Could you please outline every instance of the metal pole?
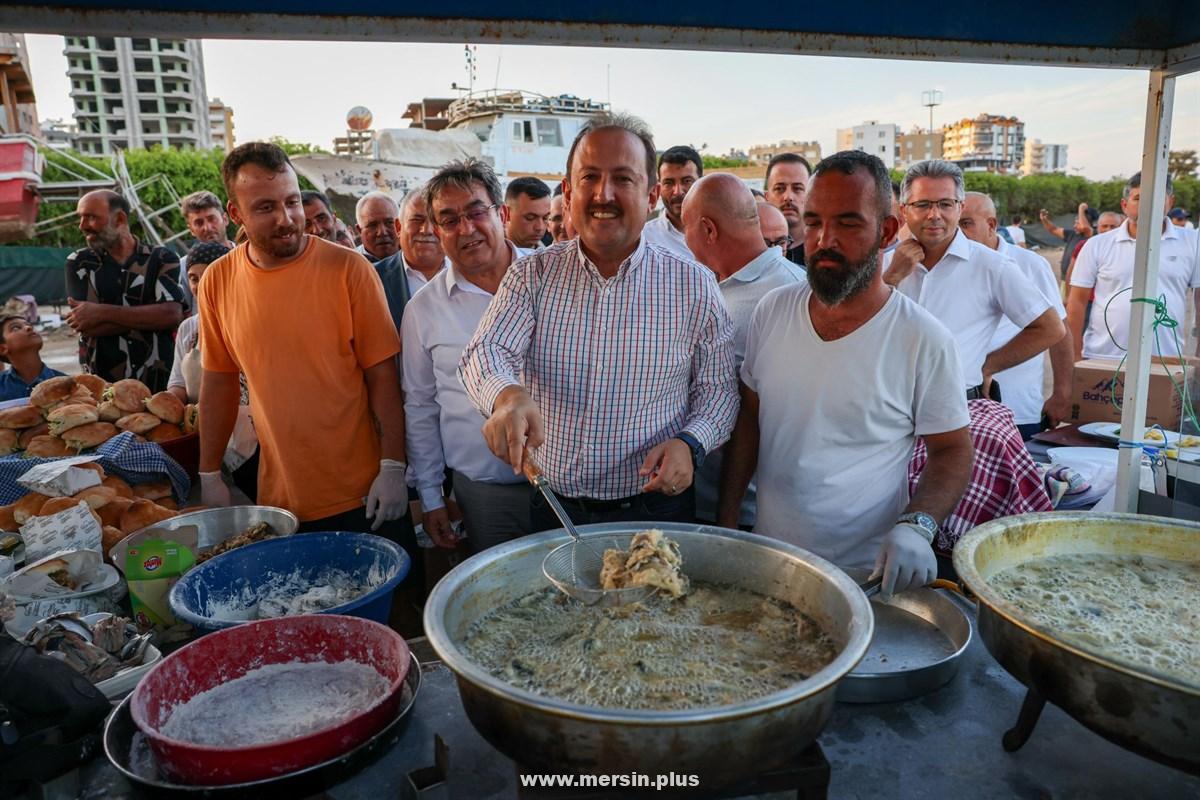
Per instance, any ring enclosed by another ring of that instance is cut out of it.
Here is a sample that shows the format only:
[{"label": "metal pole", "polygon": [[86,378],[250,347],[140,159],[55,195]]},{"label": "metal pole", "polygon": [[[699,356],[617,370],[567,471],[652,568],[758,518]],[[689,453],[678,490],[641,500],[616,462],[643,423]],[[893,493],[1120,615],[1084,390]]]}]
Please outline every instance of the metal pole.
[{"label": "metal pole", "polygon": [[[1173,105],[1175,78],[1162,68],[1150,71],[1149,79],[1132,293],[1132,298],[1157,297],[1159,257],[1165,200],[1170,131]],[[1154,311],[1148,303],[1131,303],[1129,348],[1126,362],[1121,431],[1121,440],[1127,442],[1139,440],[1145,421],[1151,355],[1154,337],[1150,335]],[[1119,450],[1115,505],[1115,511],[1136,512],[1140,477],[1141,448],[1122,446]]]}]

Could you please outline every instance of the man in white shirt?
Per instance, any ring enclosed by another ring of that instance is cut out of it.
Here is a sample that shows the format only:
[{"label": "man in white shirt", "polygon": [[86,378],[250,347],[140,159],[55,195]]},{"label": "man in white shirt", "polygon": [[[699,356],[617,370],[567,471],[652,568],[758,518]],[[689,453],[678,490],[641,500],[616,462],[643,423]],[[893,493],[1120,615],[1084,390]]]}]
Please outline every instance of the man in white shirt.
[{"label": "man in white shirt", "polygon": [[[927,160],[910,166],[902,182],[901,195],[905,218],[914,238],[904,241],[884,257],[884,280],[934,315],[954,336],[968,399],[989,398],[999,400],[1004,386],[992,387],[994,375],[1042,353],[1061,338],[1066,330],[1047,297],[1029,291],[1020,269],[1010,260],[966,237],[957,227],[965,195],[964,175],[958,165],[942,160]],[[1005,316],[1021,331],[1000,348],[990,349],[996,328]]]},{"label": "man in white shirt", "polygon": [[[689,246],[699,262],[710,268],[717,276],[719,288],[733,323],[735,367],[740,369],[744,357],[751,315],[761,298],[773,289],[804,281],[804,271],[786,259],[780,247],[764,244],[756,200],[744,182],[732,175],[717,173],[703,178],[693,186],[684,203],[682,217]],[[707,455],[696,473],[697,518],[715,523],[721,471],[722,447]],[[741,507],[738,524],[749,529],[755,522],[755,488],[751,481]],[[783,220],[777,209],[765,204]]]},{"label": "man in white shirt", "polygon": [[[1067,305],[1069,329],[1077,358],[1121,358],[1129,346],[1129,331],[1134,261],[1140,201],[1140,171],[1131,177],[1123,190],[1122,209],[1127,218],[1118,228],[1089,239],[1078,254],[1071,277]],[[1147,215],[1148,224],[1163,226],[1159,255],[1158,294],[1165,296],[1168,314],[1181,326],[1175,329],[1159,328],[1152,353],[1177,357],[1186,337],[1182,326],[1186,317],[1188,292],[1200,284],[1197,266],[1197,245],[1195,233],[1171,224],[1163,217],[1174,201],[1172,181],[1168,175],[1165,207],[1158,214],[1151,208]],[[1089,317],[1086,310],[1090,299],[1093,303]]]},{"label": "man in white shirt", "polygon": [[[741,371],[741,409],[726,454],[718,523],[735,524],[742,491],[757,467],[758,509],[757,532],[802,546],[844,568],[872,567],[882,577],[881,596],[930,583],[938,572],[932,542],[939,525],[960,500],[971,470],[972,452],[962,380],[949,333],[925,309],[885,284],[878,269],[881,245],[895,235],[899,222],[891,213],[890,173],[876,156],[852,150],[823,159],[813,176],[803,214],[808,281],[771,291],[754,310]],[[917,436],[923,437],[931,456],[913,495],[908,496],[908,464]]]},{"label": "man in white shirt", "polygon": [[1025,233],[1021,225],[1022,219],[1020,215],[1013,215],[1011,224],[1005,227],[1014,245],[1023,249],[1027,248],[1027,245]]},{"label": "man in white shirt", "polygon": [[643,235],[647,243],[656,245],[679,257],[694,260],[693,254],[686,241],[682,221],[682,206],[685,197],[694,183],[703,176],[703,166],[701,156],[692,148],[685,145],[670,147],[658,158],[658,182],[662,207],[662,211],[657,218],[647,221],[643,229]]},{"label": "man in white shirt", "polygon": [[482,419],[466,393],[457,373],[459,360],[517,251],[505,238],[501,218],[496,209],[502,192],[494,171],[481,161],[471,160],[446,164],[426,185],[420,207],[430,207],[439,239],[451,263],[407,303],[402,323],[402,381],[405,394],[406,428],[410,468],[423,508],[423,528],[440,548],[456,546],[442,492],[446,467],[453,470],[454,494],[463,514],[471,549],[477,552],[529,532],[529,484],[490,452],[481,430]]},{"label": "man in white shirt", "polygon": [[430,281],[443,269],[450,265],[436,233],[432,220],[427,212],[423,186],[419,186],[407,192],[400,204],[399,251],[398,256],[406,277],[411,296]]},{"label": "man in white shirt", "polygon": [[[1074,358],[1070,338],[1064,334],[1048,351],[1053,377],[1053,390],[1048,400],[1043,397],[1045,358],[1039,355],[997,374],[996,379],[1003,390],[1003,403],[1012,411],[1018,428],[1025,439],[1040,431],[1044,414],[1050,427],[1054,427],[1069,418]],[[993,202],[985,193],[967,192],[959,224],[960,229],[968,238],[1010,259],[1022,270],[1029,291],[1036,291],[1045,296],[1061,319],[1065,320],[1066,314],[1052,267],[1046,259],[1034,252],[1008,243],[998,235],[996,210]],[[996,329],[989,350],[997,350],[1019,333],[1019,329],[1005,317]]]}]

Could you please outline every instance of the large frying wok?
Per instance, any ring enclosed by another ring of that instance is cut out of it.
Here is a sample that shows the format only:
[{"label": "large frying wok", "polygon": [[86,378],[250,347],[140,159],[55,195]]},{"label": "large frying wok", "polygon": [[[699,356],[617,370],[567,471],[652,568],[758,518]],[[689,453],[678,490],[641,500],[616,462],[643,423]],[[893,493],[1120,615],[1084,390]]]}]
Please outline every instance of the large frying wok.
[{"label": "large frying wok", "polygon": [[837,682],[861,660],[872,637],[873,617],[866,598],[856,584],[829,563],[801,549],[760,536],[715,527],[675,524],[624,523],[580,526],[580,533],[585,537],[629,533],[655,526],[679,543],[686,571],[693,580],[724,582],[786,600],[813,618],[841,647],[835,660],[805,681],[780,692],[741,704],[690,711],[615,710],[574,704],[520,690],[491,676],[469,659],[459,646],[471,624],[494,608],[549,584],[540,571],[544,555],[569,539],[562,529],[527,537],[488,550],[463,562],[437,584],[425,605],[424,624],[430,643],[456,676],[464,707],[475,728],[493,745],[526,768],[548,772],[663,774],[669,772],[700,775],[705,790],[744,779],[798,756],[816,738],[831,714]]},{"label": "large frying wok", "polygon": [[1171,519],[1118,513],[1058,512],[997,519],[973,529],[955,548],[954,565],[962,581],[979,598],[978,631],[989,651],[1005,669],[1031,690],[1017,728],[1006,737],[1005,746],[1011,750],[1023,743],[1045,700],[1055,704],[1093,731],[1134,752],[1192,773],[1200,773],[1200,686],[1117,660],[1113,656],[1059,639],[1054,633],[1029,622],[1017,608],[1003,599],[989,584],[989,579],[1003,570],[1030,560],[1071,553],[1135,554],[1187,561],[1200,561],[1200,524]]}]

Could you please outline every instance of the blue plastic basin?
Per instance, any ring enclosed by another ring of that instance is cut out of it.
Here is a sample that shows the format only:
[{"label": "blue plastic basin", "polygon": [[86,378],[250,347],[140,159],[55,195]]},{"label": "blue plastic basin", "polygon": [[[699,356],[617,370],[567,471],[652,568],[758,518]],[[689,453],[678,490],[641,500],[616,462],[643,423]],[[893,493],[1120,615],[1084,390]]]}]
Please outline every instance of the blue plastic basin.
[{"label": "blue plastic basin", "polygon": [[400,546],[380,536],[353,532],[315,532],[296,534],[246,545],[215,557],[183,575],[169,592],[169,604],[176,618],[205,633],[255,620],[257,603],[279,578],[299,573],[303,581],[319,586],[318,577],[330,569],[346,572],[352,579],[376,583],[368,593],[350,602],[323,610],[317,613],[349,615],[387,624],[394,590],[407,575],[411,565],[409,556]]}]

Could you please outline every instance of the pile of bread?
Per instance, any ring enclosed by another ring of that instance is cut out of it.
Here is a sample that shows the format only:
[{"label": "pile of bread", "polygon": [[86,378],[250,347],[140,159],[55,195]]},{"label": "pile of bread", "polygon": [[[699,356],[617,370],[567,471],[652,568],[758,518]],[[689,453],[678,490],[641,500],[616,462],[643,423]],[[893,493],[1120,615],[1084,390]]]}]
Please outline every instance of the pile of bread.
[{"label": "pile of bread", "polygon": [[0,456],[22,451],[31,457],[48,458],[69,456],[99,445],[127,430],[152,442],[163,442],[196,432],[197,413],[195,405],[185,405],[169,392],[152,393],[142,382],[132,379],[121,380],[111,385],[98,376],[85,374],[74,377],[66,376],[55,377],[38,384],[32,391],[28,405],[0,410]]},{"label": "pile of bread", "polygon": [[102,480],[101,484],[86,488],[69,497],[51,497],[33,492],[27,494],[11,505],[0,506],[0,530],[15,532],[32,517],[49,516],[75,506],[81,501],[86,502],[93,516],[102,527],[102,550],[106,558],[109,550],[127,535],[148,526],[179,514],[169,481],[163,480],[131,485],[115,475],[107,475],[100,464],[84,462],[76,467],[96,471]]}]

